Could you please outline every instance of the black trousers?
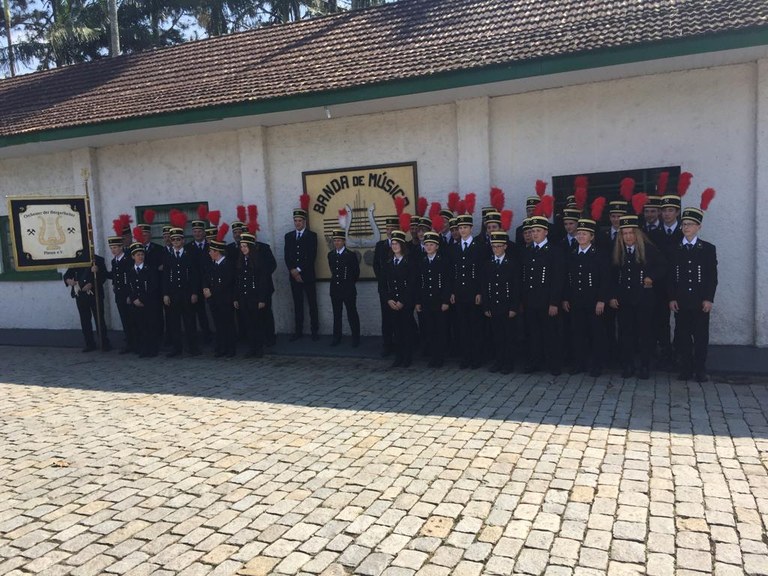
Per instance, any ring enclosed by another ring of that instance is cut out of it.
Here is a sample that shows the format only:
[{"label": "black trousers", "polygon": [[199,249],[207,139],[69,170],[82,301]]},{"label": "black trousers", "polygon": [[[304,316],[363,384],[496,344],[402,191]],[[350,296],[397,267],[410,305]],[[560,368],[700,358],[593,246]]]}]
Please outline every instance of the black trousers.
[{"label": "black trousers", "polygon": [[[197,338],[195,314],[196,305],[191,303],[189,296],[183,295],[170,295],[170,305],[165,307],[166,325],[168,332],[165,337],[174,351],[179,352],[183,351],[183,341],[186,340],[187,349],[190,353],[194,353],[198,351],[198,342]],[[182,333],[182,324],[183,326],[183,336]]]},{"label": "black trousers", "polygon": [[617,310],[611,308],[606,304],[603,316],[605,338],[605,342],[603,356],[603,365],[615,365],[621,357],[621,351],[617,334]]},{"label": "black trousers", "polygon": [[208,315],[205,303],[205,299],[202,292],[198,296],[198,302],[195,306],[195,311],[200,328],[206,338],[211,335],[211,331],[209,323]]},{"label": "black trousers", "polygon": [[290,283],[294,306],[295,325],[294,332],[299,335],[303,332],[304,318],[304,297],[306,297],[309,309],[311,334],[317,334],[319,327],[318,312],[315,282],[296,282],[291,276]]},{"label": "black trousers", "polygon": [[413,346],[413,332],[412,327],[413,307],[405,307],[401,310],[395,311],[387,306],[387,314],[393,330],[393,349],[395,353],[395,360],[409,364],[412,360]]},{"label": "black trousers", "polygon": [[272,305],[272,296],[270,295],[266,301],[266,306],[262,311],[264,318],[261,324],[264,328],[263,337],[265,346],[273,346],[276,342],[275,323]]},{"label": "black trousers", "polygon": [[666,294],[666,285],[662,285],[654,288],[656,291],[655,297],[656,301],[654,307],[654,336],[662,354],[666,356],[671,355],[672,349],[670,311]]},{"label": "black trousers", "polygon": [[485,318],[489,321],[491,330],[493,358],[494,366],[507,370],[512,370],[514,366],[514,346],[516,331],[516,318],[509,318],[509,311],[505,309],[491,310],[491,318]]},{"label": "black trousers", "polygon": [[99,298],[99,313],[97,316],[96,295],[89,295],[82,291],[75,299],[79,316],[81,327],[85,342],[87,347],[95,347],[96,343],[93,331],[93,326],[92,319],[97,320],[103,348],[109,347],[109,340],[107,334],[104,316],[104,301],[103,296]]},{"label": "black trousers", "polygon": [[653,333],[653,304],[645,305],[634,305],[620,303],[618,314],[619,343],[622,364],[625,368],[633,367],[636,353],[641,367],[648,368],[655,345]]},{"label": "black trousers", "polygon": [[133,329],[133,325],[131,321],[131,306],[126,302],[127,295],[121,298],[116,296],[115,300],[124,334],[124,345],[127,350],[131,351],[135,351],[136,347],[136,338]]},{"label": "black trousers", "polygon": [[392,322],[393,320],[390,312],[392,312],[388,304],[386,295],[379,293],[380,308],[382,321],[381,323],[383,347],[385,351],[393,350],[394,348],[393,340],[394,330]]},{"label": "black trousers", "polygon": [[233,301],[226,299],[220,299],[213,296],[207,300],[214,321],[215,331],[215,352],[219,354],[234,355],[236,351],[236,347],[237,335],[235,329],[235,313]]},{"label": "black trousers", "polygon": [[358,312],[356,306],[356,294],[344,296],[331,295],[333,314],[333,340],[339,340],[342,335],[342,308],[346,308],[347,316],[353,338],[359,338],[360,334],[360,324]]},{"label": "black trousers", "polygon": [[709,328],[710,314],[704,312],[699,308],[688,308],[679,310],[676,316],[676,334],[678,339],[676,344],[682,371],[700,373],[705,372],[709,338]]},{"label": "black trousers", "polygon": [[461,359],[461,363],[465,365],[480,366],[482,357],[482,308],[473,302],[466,303],[456,302],[456,311],[457,329]]},{"label": "black trousers", "polygon": [[258,309],[258,300],[254,298],[239,301],[239,309],[246,321],[249,347],[251,353],[259,354],[263,353],[264,345],[268,330],[267,330],[269,314],[269,305],[262,309]]},{"label": "black trousers", "polygon": [[572,307],[570,313],[570,334],[573,366],[584,370],[597,371],[602,370],[605,351],[605,329],[606,323],[603,317],[596,315],[594,306],[587,307]]},{"label": "black trousers", "polygon": [[442,363],[445,361],[446,353],[448,346],[448,328],[450,311],[441,312],[439,303],[436,307],[423,307],[422,318],[423,323],[422,328],[422,341],[429,356],[433,362]]},{"label": "black trousers", "polygon": [[562,366],[562,352],[560,344],[562,340],[562,324],[560,315],[549,316],[549,306],[542,307],[525,307],[525,314],[526,329],[529,341],[528,358],[528,366],[537,369],[546,365],[550,371],[560,371]]},{"label": "black trousers", "polygon": [[159,333],[157,327],[157,322],[158,312],[155,305],[139,307],[131,304],[131,315],[136,343],[135,351],[144,356],[148,355],[153,356],[158,354]]}]

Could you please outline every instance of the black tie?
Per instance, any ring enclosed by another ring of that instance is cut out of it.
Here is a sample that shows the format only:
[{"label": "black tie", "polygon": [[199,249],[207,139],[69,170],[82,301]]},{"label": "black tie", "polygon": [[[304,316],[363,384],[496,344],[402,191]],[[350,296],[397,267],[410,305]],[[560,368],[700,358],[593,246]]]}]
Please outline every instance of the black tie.
[{"label": "black tie", "polygon": [[177,249],[176,254],[177,259],[180,259],[181,253]]},{"label": "black tie", "polygon": [[297,241],[300,240],[301,236],[301,233],[297,233]]},{"label": "black tie", "polygon": [[140,271],[140,267],[136,266],[138,267],[135,267],[135,268],[137,275]]},{"label": "black tie", "polygon": [[691,243],[690,243],[686,244],[686,246],[687,250],[691,250],[693,248],[693,244]]},{"label": "black tie", "polygon": [[667,228],[667,235],[670,236],[673,234],[673,230],[671,228]]},{"label": "black tie", "polygon": [[467,249],[468,245],[468,241],[464,241],[463,244],[463,250],[465,251]]}]

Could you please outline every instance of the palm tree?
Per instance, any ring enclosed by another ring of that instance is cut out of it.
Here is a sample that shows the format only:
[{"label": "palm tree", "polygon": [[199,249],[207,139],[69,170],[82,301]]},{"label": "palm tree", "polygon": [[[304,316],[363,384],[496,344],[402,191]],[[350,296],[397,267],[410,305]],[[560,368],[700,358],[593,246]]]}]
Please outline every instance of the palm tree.
[{"label": "palm tree", "polygon": [[49,45],[51,58],[57,67],[86,60],[87,56],[83,49],[85,45],[98,41],[99,37],[103,35],[105,29],[103,23],[97,26],[89,17],[93,7],[80,0],[50,0],[52,20],[46,38]]}]

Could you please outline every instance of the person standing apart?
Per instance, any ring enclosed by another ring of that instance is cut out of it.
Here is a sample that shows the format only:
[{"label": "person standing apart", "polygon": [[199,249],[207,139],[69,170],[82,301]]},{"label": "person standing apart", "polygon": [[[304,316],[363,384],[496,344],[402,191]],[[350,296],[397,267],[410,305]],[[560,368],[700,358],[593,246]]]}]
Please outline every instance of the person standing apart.
[{"label": "person standing apart", "polygon": [[301,196],[301,208],[293,211],[294,230],[284,235],[284,259],[290,275],[290,284],[294,308],[294,331],[288,340],[295,341],[302,337],[304,321],[304,298],[306,297],[309,309],[311,334],[314,341],[319,340],[319,322],[316,292],[315,262],[317,254],[317,235],[307,228],[309,195],[305,194]]},{"label": "person standing apart", "polygon": [[358,347],[360,342],[360,323],[356,305],[356,283],[359,278],[360,272],[357,255],[346,248],[346,235],[344,230],[335,229],[331,232],[334,249],[329,252],[327,257],[331,274],[330,287],[330,294],[333,312],[333,333],[331,346],[336,346],[340,344],[342,335],[342,309],[346,307],[347,317],[352,335],[352,347]]}]

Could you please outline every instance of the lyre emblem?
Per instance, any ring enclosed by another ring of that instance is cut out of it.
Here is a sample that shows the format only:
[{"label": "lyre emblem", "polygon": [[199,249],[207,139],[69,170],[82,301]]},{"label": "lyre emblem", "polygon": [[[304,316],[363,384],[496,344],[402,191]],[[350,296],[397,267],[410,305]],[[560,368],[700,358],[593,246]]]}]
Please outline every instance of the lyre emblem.
[{"label": "lyre emblem", "polygon": [[[39,216],[41,222],[40,231],[38,242],[48,250],[59,250],[66,239],[65,232],[60,222],[61,216],[57,216],[54,221],[53,216],[43,217],[44,216]],[[55,233],[50,232],[48,237],[45,236],[49,228],[54,229],[55,227]]]}]

